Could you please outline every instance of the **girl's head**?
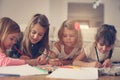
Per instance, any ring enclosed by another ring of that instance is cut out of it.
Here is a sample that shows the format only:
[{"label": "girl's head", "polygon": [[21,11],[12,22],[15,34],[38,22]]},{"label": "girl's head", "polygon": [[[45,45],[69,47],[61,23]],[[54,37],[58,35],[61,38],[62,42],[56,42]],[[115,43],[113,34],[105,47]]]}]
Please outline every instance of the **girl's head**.
[{"label": "girl's head", "polygon": [[67,20],[63,22],[63,25],[62,23],[60,30],[59,28],[58,36],[60,43],[66,46],[71,47],[76,47],[74,46],[78,47],[82,47],[82,37],[80,27],[78,22],[74,20]]},{"label": "girl's head", "polygon": [[20,28],[18,24],[14,21],[11,19],[7,17],[4,17],[0,19],[0,47],[3,51],[7,51],[5,50],[8,49],[12,47],[16,42],[19,37],[20,32]]},{"label": "girl's head", "polygon": [[105,24],[103,25],[99,28],[98,27],[97,33],[95,37],[95,42],[97,46],[97,48],[98,48],[100,52],[104,53],[108,52],[113,48],[116,38],[116,34],[117,32],[114,26],[112,25]]},{"label": "girl's head", "polygon": [[27,27],[24,33],[24,35],[22,43],[23,46],[21,46],[27,49],[25,51],[29,52],[31,50],[29,49],[31,44],[35,44],[40,43],[41,44],[40,47],[41,45],[44,49],[45,47],[48,48],[48,45],[49,41],[48,43],[49,39],[48,41],[49,33],[49,22],[46,16],[42,14],[35,14],[32,18],[29,25]]},{"label": "girl's head", "polygon": [[24,33],[27,39],[29,38],[30,42],[33,44],[35,44],[41,41],[43,41],[47,42],[48,40],[49,27],[49,23],[47,17],[45,15],[39,14],[35,14],[31,20],[29,25],[26,29],[25,33]]}]

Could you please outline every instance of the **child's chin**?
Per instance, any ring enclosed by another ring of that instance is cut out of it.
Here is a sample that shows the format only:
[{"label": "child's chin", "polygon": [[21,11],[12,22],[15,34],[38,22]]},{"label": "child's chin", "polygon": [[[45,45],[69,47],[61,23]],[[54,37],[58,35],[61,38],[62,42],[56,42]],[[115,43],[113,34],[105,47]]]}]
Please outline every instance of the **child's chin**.
[{"label": "child's chin", "polygon": [[5,49],[9,49],[13,47],[12,46],[9,46]]},{"label": "child's chin", "polygon": [[106,54],[106,51],[101,51],[101,53]]},{"label": "child's chin", "polygon": [[39,43],[37,41],[33,41],[30,43],[34,44]]}]

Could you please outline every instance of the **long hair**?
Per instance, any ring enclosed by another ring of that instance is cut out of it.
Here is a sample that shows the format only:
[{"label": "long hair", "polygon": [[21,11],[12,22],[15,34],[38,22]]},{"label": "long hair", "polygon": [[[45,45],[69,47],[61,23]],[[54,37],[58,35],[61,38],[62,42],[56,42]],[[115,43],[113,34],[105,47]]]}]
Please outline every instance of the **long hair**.
[{"label": "long hair", "polygon": [[62,24],[58,32],[58,35],[59,41],[62,45],[63,43],[63,39],[62,41],[63,33],[65,27],[70,30],[75,30],[76,34],[76,42],[74,46],[75,47],[80,47],[81,48],[83,43],[82,40],[82,36],[80,26],[78,22],[76,21],[78,20],[65,20]]},{"label": "long hair", "polygon": [[34,26],[35,24],[39,24],[40,25],[45,29],[45,33],[42,39],[43,40],[41,40],[37,43],[40,43],[40,46],[39,47],[41,51],[44,51],[45,47],[47,49],[49,49],[49,22],[46,16],[42,14],[35,14],[30,21],[29,25],[27,27],[24,33],[23,39],[21,43],[21,50],[30,55],[30,57],[32,53],[30,48],[32,44],[31,43],[29,39],[29,35],[31,30]]},{"label": "long hair", "polygon": [[4,17],[0,19],[0,45],[1,49],[5,51],[4,44],[3,46],[3,41],[4,41],[8,34],[16,33],[20,33],[21,32],[20,29],[19,25],[14,21],[11,19],[7,17]]}]

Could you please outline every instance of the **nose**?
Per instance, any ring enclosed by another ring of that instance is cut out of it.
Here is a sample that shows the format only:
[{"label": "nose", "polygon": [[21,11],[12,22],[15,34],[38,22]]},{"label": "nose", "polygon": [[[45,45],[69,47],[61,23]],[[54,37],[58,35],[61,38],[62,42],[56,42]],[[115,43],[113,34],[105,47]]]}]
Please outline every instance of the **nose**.
[{"label": "nose", "polygon": [[107,46],[103,46],[102,49],[105,51],[107,48]]},{"label": "nose", "polygon": [[70,36],[67,36],[67,39],[70,40]]},{"label": "nose", "polygon": [[36,39],[38,38],[38,34],[34,34],[33,38]]}]

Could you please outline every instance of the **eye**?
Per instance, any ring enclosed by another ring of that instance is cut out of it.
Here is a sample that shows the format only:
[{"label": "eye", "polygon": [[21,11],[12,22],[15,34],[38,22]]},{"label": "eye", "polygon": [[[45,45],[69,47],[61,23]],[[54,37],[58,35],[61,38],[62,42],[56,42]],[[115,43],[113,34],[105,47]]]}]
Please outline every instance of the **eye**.
[{"label": "eye", "polygon": [[63,37],[67,37],[67,35],[63,35]]},{"label": "eye", "polygon": [[75,35],[70,35],[70,37],[75,37]]},{"label": "eye", "polygon": [[36,31],[31,31],[32,34],[36,34]]},{"label": "eye", "polygon": [[104,44],[102,43],[100,43],[100,46],[104,46]]},{"label": "eye", "polygon": [[11,41],[13,41],[17,42],[17,38],[10,38]]},{"label": "eye", "polygon": [[44,34],[37,34],[40,36],[44,36]]},{"label": "eye", "polygon": [[10,38],[10,40],[14,40],[14,38]]}]

